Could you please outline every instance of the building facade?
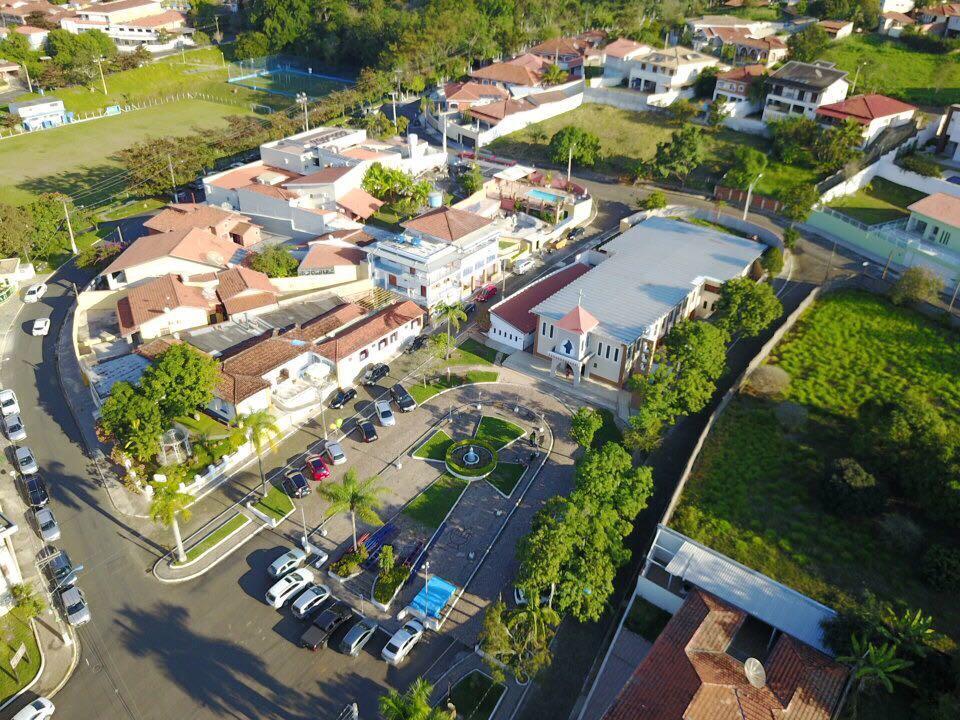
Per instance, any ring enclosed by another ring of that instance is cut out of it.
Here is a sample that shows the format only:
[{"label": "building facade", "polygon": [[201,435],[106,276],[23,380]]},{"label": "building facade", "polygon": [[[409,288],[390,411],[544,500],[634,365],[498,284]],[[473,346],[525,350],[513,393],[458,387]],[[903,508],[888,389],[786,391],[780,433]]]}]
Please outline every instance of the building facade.
[{"label": "building facade", "polygon": [[849,86],[846,80],[847,73],[836,69],[833,63],[820,62],[814,63],[803,63],[796,61],[789,61],[769,77],[768,88],[762,118],[765,123],[798,116],[814,119],[817,110],[820,106],[840,102],[846,98]]}]

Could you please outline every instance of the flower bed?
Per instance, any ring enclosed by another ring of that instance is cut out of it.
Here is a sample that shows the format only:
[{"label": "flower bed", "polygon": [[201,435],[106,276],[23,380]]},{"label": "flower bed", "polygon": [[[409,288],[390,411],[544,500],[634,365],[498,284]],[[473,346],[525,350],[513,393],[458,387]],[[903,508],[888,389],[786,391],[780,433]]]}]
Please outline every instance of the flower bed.
[{"label": "flower bed", "polygon": [[[497,451],[489,444],[481,440],[473,438],[452,443],[446,451],[445,462],[448,473],[461,479],[481,479],[493,472],[497,465],[498,459]],[[471,447],[480,452],[481,457],[489,452],[489,461],[473,466],[467,465],[460,460],[464,450]]]},{"label": "flower bed", "polygon": [[361,571],[361,566],[368,556],[368,551],[364,545],[360,545],[358,550],[345,553],[341,558],[330,566],[328,573],[340,580],[345,580],[358,575]]}]

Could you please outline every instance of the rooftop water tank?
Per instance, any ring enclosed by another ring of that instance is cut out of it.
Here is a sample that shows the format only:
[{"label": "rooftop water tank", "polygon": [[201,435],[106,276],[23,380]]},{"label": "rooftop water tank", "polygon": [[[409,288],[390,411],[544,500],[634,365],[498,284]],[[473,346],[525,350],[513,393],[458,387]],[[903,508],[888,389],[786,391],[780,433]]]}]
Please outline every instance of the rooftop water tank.
[{"label": "rooftop water tank", "polygon": [[431,192],[428,196],[428,204],[430,208],[438,208],[442,206],[443,202],[443,192],[436,190]]}]

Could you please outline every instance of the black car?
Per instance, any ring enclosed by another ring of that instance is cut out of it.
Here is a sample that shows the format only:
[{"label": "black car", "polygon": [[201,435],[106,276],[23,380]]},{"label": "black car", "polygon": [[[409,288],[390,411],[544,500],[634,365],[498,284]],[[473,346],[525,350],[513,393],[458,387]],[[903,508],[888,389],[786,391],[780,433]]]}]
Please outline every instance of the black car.
[{"label": "black car", "polygon": [[291,471],[286,474],[282,482],[283,489],[289,496],[297,498],[302,498],[310,494],[311,491],[307,480],[300,471]]},{"label": "black car", "polygon": [[391,387],[390,391],[393,399],[401,412],[408,412],[414,410],[417,406],[416,402],[409,393],[402,385],[398,383]]},{"label": "black car", "polygon": [[476,311],[477,306],[476,302],[470,301],[463,305],[463,310],[465,314],[469,315]]},{"label": "black car", "polygon": [[357,391],[353,388],[339,388],[329,404],[330,409],[339,409],[343,407],[357,396]]},{"label": "black car", "polygon": [[358,428],[363,442],[368,443],[373,442],[379,438],[374,424],[370,420],[365,420],[358,423]]},{"label": "black car", "polygon": [[363,377],[363,384],[368,386],[376,384],[378,382],[389,374],[390,370],[389,366],[383,363],[378,363],[368,367]]},{"label": "black car", "polygon": [[407,347],[405,351],[407,354],[411,354],[415,352],[426,345],[428,339],[428,335],[419,335],[413,339]]},{"label": "black car", "polygon": [[40,559],[43,564],[44,569],[54,587],[64,588],[73,586],[77,581],[77,574],[80,568],[75,568],[67,553],[59,550],[52,546],[47,546],[40,552]]},{"label": "black car", "polygon": [[24,482],[30,506],[36,509],[44,507],[50,500],[46,485],[39,473],[26,476]]},{"label": "black car", "polygon": [[578,239],[584,235],[587,230],[583,227],[576,227],[569,233],[568,238],[569,240],[573,241]]},{"label": "black car", "polygon": [[352,617],[352,611],[349,605],[341,601],[335,601],[315,616],[310,626],[303,634],[300,641],[301,646],[314,651],[325,647],[334,632]]}]

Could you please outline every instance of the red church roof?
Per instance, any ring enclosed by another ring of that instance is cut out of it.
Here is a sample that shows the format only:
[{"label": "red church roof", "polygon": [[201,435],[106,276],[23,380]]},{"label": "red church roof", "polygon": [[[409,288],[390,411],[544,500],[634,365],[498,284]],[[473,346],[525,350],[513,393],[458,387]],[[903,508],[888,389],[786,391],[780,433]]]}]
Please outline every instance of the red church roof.
[{"label": "red church roof", "polygon": [[581,306],[578,305],[566,315],[557,323],[557,327],[561,329],[580,334],[589,332],[597,326],[599,322],[594,316]]}]

